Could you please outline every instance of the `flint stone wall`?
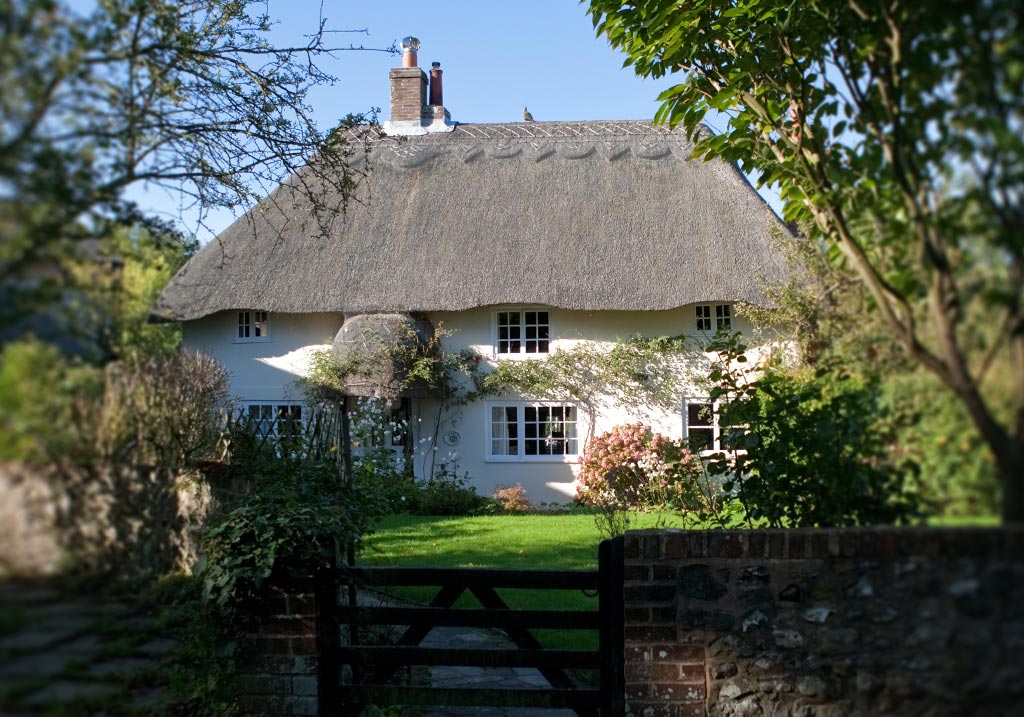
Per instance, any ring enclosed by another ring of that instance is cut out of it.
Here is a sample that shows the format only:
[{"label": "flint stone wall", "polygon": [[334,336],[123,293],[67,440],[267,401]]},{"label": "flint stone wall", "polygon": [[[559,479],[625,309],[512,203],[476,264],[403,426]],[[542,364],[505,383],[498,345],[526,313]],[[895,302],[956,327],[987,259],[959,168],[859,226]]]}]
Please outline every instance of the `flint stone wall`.
[{"label": "flint stone wall", "polygon": [[1024,714],[1024,527],[993,529],[870,529],[767,531],[635,531],[625,535],[625,614],[627,715],[634,717],[841,717],[889,715],[931,717],[970,715],[1010,717]]},{"label": "flint stone wall", "polygon": [[76,570],[97,575],[110,575],[122,580],[149,579],[172,570],[185,570],[195,562],[199,536],[222,497],[220,489],[213,490],[202,475],[156,467],[111,465],[84,467],[51,465],[37,466],[13,462],[0,464],[0,571],[22,574],[50,574],[60,570]]}]

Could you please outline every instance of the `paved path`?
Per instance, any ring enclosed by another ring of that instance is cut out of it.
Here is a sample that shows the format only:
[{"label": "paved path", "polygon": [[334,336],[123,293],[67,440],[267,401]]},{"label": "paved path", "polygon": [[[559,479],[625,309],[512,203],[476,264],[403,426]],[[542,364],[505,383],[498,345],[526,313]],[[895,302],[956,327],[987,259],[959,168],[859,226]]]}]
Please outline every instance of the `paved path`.
[{"label": "paved path", "polygon": [[126,604],[98,597],[69,595],[43,583],[4,580],[0,584],[0,714],[4,717],[26,717],[38,715],[98,715],[102,714],[149,715],[160,712],[165,699],[153,678],[162,658],[174,649],[174,643],[155,634],[151,617]]},{"label": "paved path", "polygon": [[[436,666],[431,668],[431,685],[437,687],[469,687],[507,689],[544,688],[549,686],[548,681],[535,668],[507,667],[489,668]],[[425,647],[451,648],[514,647],[513,643],[502,632],[495,630],[464,628],[434,628],[421,644]],[[539,717],[575,717],[575,711],[564,709],[512,708],[504,707],[442,707],[425,709],[424,717]],[[384,602],[378,593],[361,593],[358,599],[361,604],[380,605]]]}]

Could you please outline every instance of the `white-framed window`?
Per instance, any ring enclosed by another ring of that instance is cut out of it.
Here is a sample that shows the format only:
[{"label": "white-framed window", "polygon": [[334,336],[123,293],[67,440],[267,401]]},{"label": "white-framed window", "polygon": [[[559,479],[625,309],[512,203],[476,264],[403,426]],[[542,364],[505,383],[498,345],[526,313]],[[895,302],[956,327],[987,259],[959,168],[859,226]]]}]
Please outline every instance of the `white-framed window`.
[{"label": "white-framed window", "polygon": [[574,404],[519,402],[487,403],[487,459],[495,461],[572,461],[579,457],[580,451],[578,409]]},{"label": "white-framed window", "polygon": [[685,398],[683,408],[683,434],[691,451],[696,453],[701,452],[724,450],[723,443],[722,428],[719,423],[719,404],[706,398]]},{"label": "white-framed window", "polygon": [[697,304],[695,308],[695,325],[698,332],[708,333],[721,330],[731,330],[732,326],[731,304]]},{"label": "white-framed window", "polygon": [[236,343],[269,341],[269,332],[268,311],[238,311],[234,340]]},{"label": "white-framed window", "polygon": [[525,357],[548,354],[550,349],[550,314],[549,310],[530,308],[503,308],[493,312],[494,344],[495,355],[499,357],[521,356]]},{"label": "white-framed window", "polygon": [[293,403],[274,402],[270,403],[250,402],[245,405],[244,418],[259,438],[296,438],[301,435],[303,428],[303,404]]}]

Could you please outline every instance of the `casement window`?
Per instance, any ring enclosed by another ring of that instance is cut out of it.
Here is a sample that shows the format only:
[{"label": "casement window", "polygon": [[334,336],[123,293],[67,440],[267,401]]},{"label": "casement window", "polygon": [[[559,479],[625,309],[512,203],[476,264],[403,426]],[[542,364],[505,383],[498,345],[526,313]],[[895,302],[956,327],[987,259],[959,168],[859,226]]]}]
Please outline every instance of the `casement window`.
[{"label": "casement window", "polygon": [[695,306],[695,313],[696,331],[708,333],[714,331],[727,330],[731,330],[731,304],[699,304]]},{"label": "casement window", "polygon": [[488,439],[487,460],[504,461],[530,460],[543,461],[562,461],[575,459],[580,453],[578,415],[578,408],[571,404],[543,403],[516,403],[488,403]]},{"label": "casement window", "polygon": [[531,356],[549,353],[550,339],[550,326],[549,311],[532,309],[503,309],[494,312],[495,355],[499,357],[522,356]]},{"label": "casement window", "polygon": [[303,424],[303,404],[267,403],[250,403],[245,406],[244,417],[256,435],[261,438],[275,437],[280,438],[296,438],[301,435]]},{"label": "casement window", "polygon": [[684,400],[683,419],[683,434],[691,451],[695,453],[709,451],[724,450],[722,430],[719,424],[719,404],[703,398],[688,398]]},{"label": "casement window", "polygon": [[235,338],[235,343],[246,342],[252,342],[269,341],[268,311],[238,311]]}]

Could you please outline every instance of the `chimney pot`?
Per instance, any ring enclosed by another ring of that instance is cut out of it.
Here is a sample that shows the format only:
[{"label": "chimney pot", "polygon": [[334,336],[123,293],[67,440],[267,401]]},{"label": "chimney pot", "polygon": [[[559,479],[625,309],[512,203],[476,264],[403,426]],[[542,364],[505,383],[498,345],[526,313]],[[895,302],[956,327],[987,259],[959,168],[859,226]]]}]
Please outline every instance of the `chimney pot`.
[{"label": "chimney pot", "polygon": [[421,45],[419,39],[411,36],[407,36],[401,41],[402,57],[402,66],[406,68],[412,68],[417,67],[417,53]]},{"label": "chimney pot", "polygon": [[443,91],[442,76],[443,72],[440,68],[440,62],[433,62],[430,72],[429,97],[429,105],[434,106],[443,106]]}]

